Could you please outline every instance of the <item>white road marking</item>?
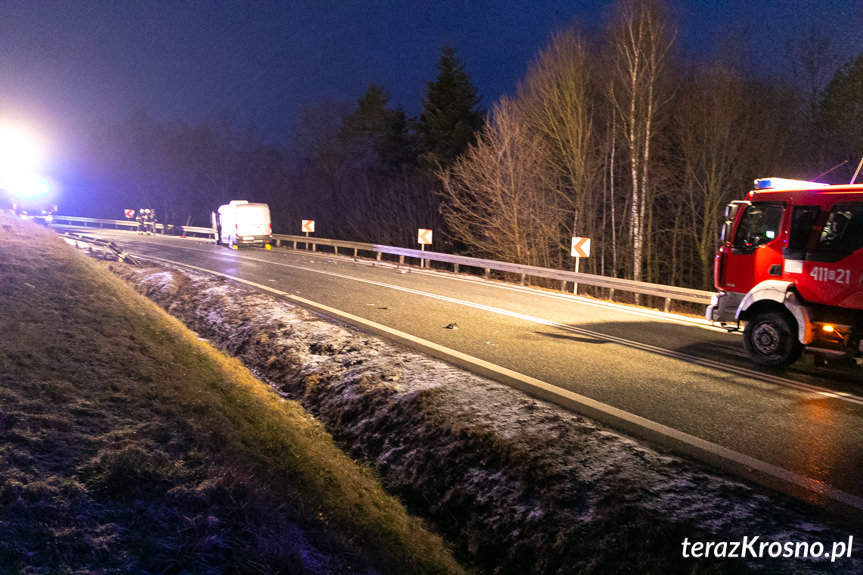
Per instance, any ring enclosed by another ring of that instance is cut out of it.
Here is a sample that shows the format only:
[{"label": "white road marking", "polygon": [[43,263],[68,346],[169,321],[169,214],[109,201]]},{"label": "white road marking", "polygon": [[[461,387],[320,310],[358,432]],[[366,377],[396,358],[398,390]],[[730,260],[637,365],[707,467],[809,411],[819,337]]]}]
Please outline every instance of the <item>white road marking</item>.
[{"label": "white road marking", "polygon": [[486,311],[567,331],[581,335],[613,343],[702,366],[794,389],[825,398],[834,399],[863,406],[863,398],[848,393],[838,392],[819,386],[796,381],[782,376],[766,373],[672,350],[573,326],[542,318],[447,296],[373,280],[359,278],[345,274],[298,265],[284,263],[245,256],[242,259],[317,273],[418,295]]},{"label": "white road marking", "polygon": [[[430,352],[439,357],[451,357],[464,364],[473,366],[481,373],[493,374],[527,392],[566,407],[573,408],[577,411],[604,415],[603,419],[613,421],[628,429],[640,429],[688,447],[692,450],[724,461],[745,474],[751,470],[770,478],[863,511],[863,498],[835,488],[821,481],[803,476],[781,467],[702,439],[659,423],[520,373],[384,325],[278,289],[234,276],[191,265],[153,256],[142,256],[233,280],[297,303],[323,312],[336,318],[386,334]],[[385,286],[412,291],[398,286]],[[608,337],[601,334],[591,334],[602,337]],[[835,394],[828,394],[844,400]],[[627,344],[634,343],[619,340]]]}]

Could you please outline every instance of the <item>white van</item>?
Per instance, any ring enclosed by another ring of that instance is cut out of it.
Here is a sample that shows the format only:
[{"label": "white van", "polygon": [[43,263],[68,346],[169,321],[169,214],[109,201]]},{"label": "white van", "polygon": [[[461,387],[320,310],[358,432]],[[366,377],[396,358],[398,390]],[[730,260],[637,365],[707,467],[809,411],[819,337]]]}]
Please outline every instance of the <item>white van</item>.
[{"label": "white van", "polygon": [[251,203],[245,200],[233,200],[229,204],[220,206],[217,211],[212,214],[213,225],[217,244],[228,246],[235,250],[241,245],[251,245],[262,246],[269,250],[272,239],[272,228],[269,207],[264,203]]}]

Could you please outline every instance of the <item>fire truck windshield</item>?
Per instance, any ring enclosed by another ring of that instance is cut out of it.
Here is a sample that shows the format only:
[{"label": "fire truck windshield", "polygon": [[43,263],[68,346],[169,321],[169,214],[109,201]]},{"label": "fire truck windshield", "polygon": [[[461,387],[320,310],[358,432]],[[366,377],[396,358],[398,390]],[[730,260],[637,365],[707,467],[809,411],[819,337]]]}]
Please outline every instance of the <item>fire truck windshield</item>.
[{"label": "fire truck windshield", "polygon": [[784,206],[782,204],[772,203],[754,203],[747,206],[740,218],[734,238],[732,246],[740,249],[754,248],[772,241],[777,238]]}]

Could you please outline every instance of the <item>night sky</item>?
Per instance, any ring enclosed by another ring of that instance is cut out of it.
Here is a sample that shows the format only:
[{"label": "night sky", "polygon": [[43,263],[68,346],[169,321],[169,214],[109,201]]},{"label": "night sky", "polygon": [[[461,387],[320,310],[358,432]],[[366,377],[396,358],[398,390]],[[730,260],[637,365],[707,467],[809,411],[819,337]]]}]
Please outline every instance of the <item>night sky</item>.
[{"label": "night sky", "polygon": [[[427,81],[434,81],[441,48],[451,44],[462,59],[488,109],[501,94],[513,91],[531,59],[556,29],[576,21],[586,33],[600,36],[613,2],[596,0],[564,1],[523,0],[493,1],[286,1],[282,2],[76,1],[0,0],[0,116],[28,124],[46,138],[52,159],[59,163],[94,121],[121,120],[142,109],[161,119],[199,123],[215,111],[233,111],[241,123],[254,123],[274,143],[283,143],[303,108],[327,101],[355,102],[371,82],[384,85],[392,94],[391,105],[401,107],[411,116],[419,113]],[[863,52],[863,2],[856,0],[693,1],[669,0],[667,9],[678,32],[678,49],[685,61],[711,61],[725,44],[735,43],[761,73],[781,72],[785,66],[784,46],[813,26],[830,32],[846,60]]]}]

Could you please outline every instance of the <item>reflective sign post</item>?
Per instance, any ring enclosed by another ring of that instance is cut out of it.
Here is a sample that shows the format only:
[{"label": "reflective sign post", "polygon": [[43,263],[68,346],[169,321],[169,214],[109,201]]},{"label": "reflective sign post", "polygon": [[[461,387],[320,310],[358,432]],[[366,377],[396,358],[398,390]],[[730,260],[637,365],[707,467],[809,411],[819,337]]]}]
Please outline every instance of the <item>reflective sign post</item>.
[{"label": "reflective sign post", "polygon": [[[314,233],[315,229],[315,220],[302,220],[301,228],[305,235],[308,239],[310,233]],[[312,251],[316,251],[316,245],[312,243]],[[309,244],[307,241],[306,246],[307,251],[309,248]]]},{"label": "reflective sign post", "polygon": [[[429,229],[418,229],[418,242],[421,246],[421,251],[425,251],[424,250],[425,245],[430,245],[432,242],[432,238],[433,232]],[[425,260],[421,258],[421,268],[425,268]]]},{"label": "reflective sign post", "polygon": [[[590,249],[590,238],[573,237],[571,247],[571,256],[575,258],[575,265],[574,270],[576,274],[579,272],[579,268],[580,258],[585,257],[589,257]],[[578,287],[577,279],[574,283],[574,291],[573,293],[577,295]]]}]

